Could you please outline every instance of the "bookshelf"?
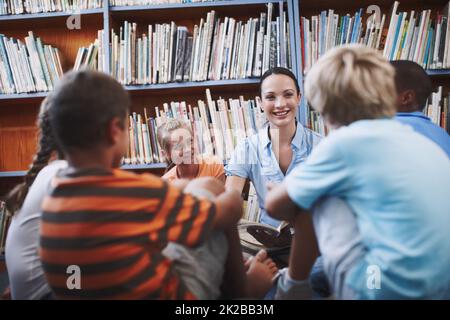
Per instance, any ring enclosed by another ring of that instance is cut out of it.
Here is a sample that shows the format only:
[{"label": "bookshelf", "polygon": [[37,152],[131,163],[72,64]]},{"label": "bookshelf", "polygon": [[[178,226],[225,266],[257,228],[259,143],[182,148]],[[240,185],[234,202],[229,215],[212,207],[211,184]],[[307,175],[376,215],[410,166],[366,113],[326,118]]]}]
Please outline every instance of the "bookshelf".
[{"label": "bookshelf", "polygon": [[[312,32],[312,16],[319,16],[319,25],[320,23],[320,14],[325,11],[328,17],[330,8],[340,18],[348,14],[353,18],[360,9],[362,9],[362,25],[363,35],[366,29],[368,18],[374,13],[373,9],[369,12],[369,7],[378,6],[380,15],[385,15],[385,21],[381,33],[381,44],[379,48],[383,54],[384,46],[388,41],[389,27],[392,16],[392,10],[395,0],[375,0],[371,1],[363,0],[344,0],[340,1],[324,0],[291,0],[292,9],[296,18],[294,27],[295,31],[295,39],[297,54],[296,60],[298,61],[296,70],[299,82],[303,83],[304,78],[308,69],[303,70],[303,65],[308,64],[302,59],[306,59],[302,54],[305,47],[303,41],[300,22],[302,17],[309,19],[311,23],[309,26]],[[447,11],[444,12],[444,8],[449,4],[449,0],[429,0],[425,1],[415,0],[399,0],[397,15],[401,12],[407,12],[407,21],[410,21],[411,10],[415,10],[415,23],[418,27],[420,16],[423,10],[430,10],[430,18],[434,22],[430,24],[434,31],[436,27],[437,14],[441,14],[447,16]],[[425,67],[427,72],[436,88],[442,85],[444,94],[448,94],[450,87],[450,70],[447,65],[446,69],[436,69]],[[314,129],[315,127],[311,120],[311,114],[309,108],[303,100],[300,117],[303,123]],[[395,59],[396,52],[389,51],[384,55],[389,59],[394,56],[392,60],[396,60],[401,56],[400,52]],[[421,63],[427,60],[422,58],[415,62]],[[394,28],[393,36],[395,40],[395,30],[400,30]],[[435,42],[431,42],[431,48]]]},{"label": "bookshelf", "polygon": [[[245,87],[253,87],[259,85],[259,79],[255,78],[248,78],[250,79],[216,80],[212,80],[197,82],[174,82],[162,84],[140,85],[127,85],[123,87],[132,94],[139,92],[152,92],[152,93],[164,91],[175,90],[178,92],[189,91],[193,88],[197,88],[201,89],[208,88],[216,89],[217,88],[222,89],[225,87],[233,86]],[[48,92],[39,92],[35,93],[4,94],[0,94],[0,101],[17,100],[41,100],[47,96]]]},{"label": "bookshelf", "polygon": [[[103,0],[103,8],[76,11],[82,28],[70,30],[66,27],[66,21],[74,12],[57,12],[9,15],[0,15],[0,34],[17,39],[23,40],[29,31],[33,31],[36,37],[40,37],[43,43],[59,48],[62,68],[65,73],[72,68],[79,48],[89,46],[97,37],[98,30],[105,30],[102,41],[105,51],[104,70],[110,71],[111,54],[109,45],[111,41],[111,30],[118,31],[125,21],[136,22],[140,28],[153,24],[169,23],[174,20],[177,25],[186,26],[191,33],[195,24],[199,24],[201,18],[205,19],[208,12],[214,10],[219,18],[231,17],[244,23],[250,18],[259,18],[260,12],[266,12],[268,2],[274,5],[274,17],[278,16],[278,4],[283,2],[283,9],[289,22],[291,66],[296,71],[296,50],[294,42],[294,19],[291,0],[231,0],[138,6],[110,6],[108,0]],[[0,195],[5,193],[13,185],[21,180],[30,164],[35,151],[37,131],[35,122],[41,101],[47,96],[48,92],[33,92],[28,93],[0,94]],[[143,113],[145,107],[153,115],[155,106],[161,107],[163,103],[182,100],[194,105],[199,100],[205,100],[205,89],[210,88],[214,99],[223,98],[237,98],[241,95],[248,99],[254,99],[258,94],[259,77],[252,77],[243,79],[196,81],[163,83],[140,85],[124,85],[125,89],[129,91],[132,102],[131,112]],[[127,165],[122,168],[127,170],[140,171],[150,170],[155,173],[162,173],[166,166],[163,162],[144,165]]]},{"label": "bookshelf", "polygon": [[[260,13],[266,11],[268,2],[273,4],[275,17],[279,0],[230,0],[138,6],[110,6],[108,0],[103,0],[103,8],[84,10],[78,12],[81,24],[81,29],[67,30],[65,21],[74,13],[68,12],[57,12],[0,16],[0,34],[22,40],[30,29],[46,43],[60,49],[62,69],[66,72],[72,68],[79,48],[89,46],[97,37],[97,30],[105,30],[102,41],[105,52],[104,70],[110,71],[111,54],[109,45],[111,41],[111,30],[118,31],[125,21],[138,23],[138,35],[141,35],[146,26],[174,21],[178,25],[186,26],[191,33],[193,27],[213,9],[220,18],[231,17],[244,22],[251,18],[258,18]],[[35,149],[37,129],[35,123],[40,103],[47,93],[45,92],[14,94],[0,94],[0,195],[14,182],[20,180],[31,161]],[[184,101],[193,105],[199,100],[205,100],[205,89],[210,87],[213,99],[224,98],[238,98],[241,94],[246,99],[253,99],[258,93],[258,77],[241,79],[176,82],[124,86],[130,93],[132,104],[131,111],[142,114],[145,107],[154,116],[154,107],[173,101]],[[289,24],[291,66],[302,85],[304,76],[302,68],[302,48],[300,32],[300,18],[319,15],[321,11],[332,9],[339,15],[348,14],[352,15],[362,7],[365,11],[369,5],[378,5],[389,21],[393,0],[343,0],[338,2],[330,0],[282,0]],[[433,18],[447,4],[449,0],[400,0],[399,11],[431,9]],[[444,93],[448,93],[450,85],[450,70],[427,70],[436,86],[444,86]],[[129,170],[151,170],[155,172],[162,171],[166,165],[159,163],[123,167]],[[299,113],[299,118],[304,124],[309,125],[309,109],[303,101]],[[383,35],[387,34],[389,22],[384,25]]]},{"label": "bookshelf", "polygon": [[[167,164],[163,163],[154,163],[156,164],[136,165],[123,165],[121,168],[125,170],[139,170],[158,169],[165,169]],[[0,178],[15,177],[22,177],[26,175],[27,171],[9,171],[7,172],[0,172]]]}]

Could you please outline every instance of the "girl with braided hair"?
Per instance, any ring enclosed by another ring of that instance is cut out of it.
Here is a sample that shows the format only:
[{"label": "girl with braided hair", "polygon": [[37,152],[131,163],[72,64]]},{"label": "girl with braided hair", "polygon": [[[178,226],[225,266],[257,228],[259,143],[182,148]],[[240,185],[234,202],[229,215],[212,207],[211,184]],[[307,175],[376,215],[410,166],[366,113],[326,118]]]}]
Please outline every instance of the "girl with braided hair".
[{"label": "girl with braided hair", "polygon": [[4,199],[8,209],[13,215],[6,242],[5,254],[8,271],[12,299],[48,299],[52,294],[43,273],[38,252],[40,219],[41,219],[41,203],[49,188],[51,180],[58,170],[67,166],[66,160],[49,161],[59,155],[58,148],[53,136],[48,114],[48,110],[51,105],[51,98],[49,95],[42,103],[38,117],[39,143],[31,166],[25,177],[24,182],[16,186]]}]

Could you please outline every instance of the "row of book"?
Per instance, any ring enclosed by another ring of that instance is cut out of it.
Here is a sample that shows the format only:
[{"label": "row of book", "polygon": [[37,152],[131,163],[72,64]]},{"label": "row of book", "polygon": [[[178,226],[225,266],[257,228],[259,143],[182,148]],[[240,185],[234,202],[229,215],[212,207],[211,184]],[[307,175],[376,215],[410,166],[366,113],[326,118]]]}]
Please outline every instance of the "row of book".
[{"label": "row of book", "polygon": [[326,126],[325,125],[323,118],[319,113],[309,108],[308,111],[308,116],[306,122],[306,126],[310,129],[318,133],[323,136],[325,136],[328,134],[328,130]]},{"label": "row of book", "polygon": [[233,18],[226,17],[222,19],[218,17],[215,11],[208,12],[206,19],[201,19],[199,24],[194,26],[192,34],[186,26],[178,26],[174,23],[149,25],[146,32],[139,36],[137,32],[138,28],[137,24],[125,21],[118,34],[112,31],[111,40],[111,67],[112,75],[124,85],[165,83],[177,81],[196,81],[238,79],[254,77],[259,77],[266,69],[277,66],[291,67],[289,26],[281,3],[279,16],[273,19],[272,15],[274,10],[273,3],[269,3],[267,12],[260,13],[260,18],[251,18],[246,22],[238,21]]},{"label": "row of book", "polygon": [[246,199],[246,201],[244,197],[243,210],[243,214],[242,219],[247,221],[254,222],[259,222],[260,218],[260,211],[258,199],[256,192],[256,191],[252,182],[250,182],[250,184],[248,194]]},{"label": "row of book", "polygon": [[58,49],[51,46],[43,44],[39,37],[35,38],[33,32],[30,31],[23,41],[6,37],[0,33],[0,94],[25,93],[43,91],[48,91],[52,90],[54,86],[63,73]]},{"label": "row of book", "polygon": [[[334,10],[322,11],[320,15],[300,18],[302,69],[305,74],[325,52],[336,46],[352,43],[359,43],[378,50],[382,50],[384,56],[390,60],[411,60],[421,65],[426,69],[445,69],[450,68],[450,1],[442,11],[436,14],[436,18],[432,16],[431,10],[404,12],[397,13],[400,3],[395,1],[392,10],[390,21],[384,13],[381,17],[375,14],[365,19],[362,8],[352,16],[349,14],[341,16],[335,13]],[[384,31],[386,26],[387,35]]]},{"label": "row of book", "polygon": [[441,127],[448,133],[450,134],[450,112],[449,108],[450,97],[450,93],[447,94],[443,94],[443,87],[439,85],[437,92],[433,93],[429,99],[426,106],[424,110],[425,115],[426,115],[430,118],[432,122]]},{"label": "row of book", "polygon": [[426,69],[441,69],[450,68],[450,0],[442,12],[438,12],[434,19],[431,10],[424,10],[420,13],[413,10],[408,14],[408,12],[397,12],[399,6],[399,2],[395,1],[389,27],[388,33],[384,50],[384,55],[391,60],[411,60],[421,65]]},{"label": "row of book", "polygon": [[320,57],[333,47],[353,43],[362,43],[372,48],[379,49],[382,36],[383,26],[385,19],[385,14],[379,22],[374,19],[370,19],[366,24],[366,28],[364,28],[363,23],[362,8],[352,16],[349,14],[341,16],[335,13],[333,9],[326,11],[322,11],[320,15],[310,17],[312,18],[300,17],[301,54],[302,58],[302,67],[305,74]]},{"label": "row of book", "polygon": [[[435,93],[434,91],[428,100],[423,112],[432,122],[441,127],[448,133],[450,134],[450,111],[449,107],[450,97],[450,93],[447,94],[443,93],[443,87],[440,85]],[[313,110],[308,107],[308,112],[306,116],[306,126],[324,136],[327,135],[328,131],[320,114]]]},{"label": "row of book", "polygon": [[103,0],[0,0],[0,15],[9,15],[20,14],[35,13],[58,12],[64,12],[81,10],[90,9],[96,9],[102,7]]},{"label": "row of book", "polygon": [[12,216],[9,213],[6,208],[6,206],[4,202],[0,201],[0,254],[4,254],[5,245],[6,241],[7,231],[11,221]]},{"label": "row of book", "polygon": [[146,108],[143,115],[133,113],[130,117],[129,135],[130,141],[128,153],[124,160],[124,164],[139,164],[160,163],[165,161],[157,141],[157,128],[169,118],[174,118],[183,120],[190,125],[193,133],[195,150],[198,154],[209,156],[215,155],[223,160],[229,159],[237,143],[258,131],[265,123],[265,116],[260,107],[261,102],[259,96],[252,100],[245,100],[242,96],[236,99],[221,99],[213,100],[209,89],[206,89],[206,102],[198,99],[197,106],[192,106],[184,101],[164,103],[162,107],[155,107],[155,117],[149,117]]},{"label": "row of book", "polygon": [[151,5],[170,4],[191,3],[219,1],[233,1],[231,0],[109,0],[110,6],[136,6]]},{"label": "row of book", "polygon": [[87,47],[81,47],[78,51],[73,69],[76,70],[85,69],[89,69],[96,70],[102,72],[106,72],[106,60],[105,51],[102,40],[104,36],[104,30],[99,30],[97,39]]}]

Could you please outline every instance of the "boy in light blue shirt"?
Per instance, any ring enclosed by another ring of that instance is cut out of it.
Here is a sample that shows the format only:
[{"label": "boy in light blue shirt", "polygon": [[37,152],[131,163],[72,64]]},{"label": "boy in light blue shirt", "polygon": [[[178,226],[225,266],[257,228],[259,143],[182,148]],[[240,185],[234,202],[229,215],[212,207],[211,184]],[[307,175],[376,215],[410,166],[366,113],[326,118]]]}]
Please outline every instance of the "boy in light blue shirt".
[{"label": "boy in light blue shirt", "polygon": [[[300,207],[309,209],[323,196],[334,196],[345,200],[356,216],[358,226],[367,254],[354,267],[347,279],[347,283],[355,292],[359,298],[428,298],[424,293],[433,292],[441,299],[440,292],[444,294],[450,281],[450,238],[449,234],[450,222],[450,162],[439,147],[409,128],[390,119],[381,120],[361,120],[339,129],[329,135],[305,163],[286,178],[285,184],[290,198]],[[370,265],[377,265],[382,273],[381,280],[382,290],[369,290],[366,285],[367,280],[366,273]]]},{"label": "boy in light blue shirt", "polygon": [[450,135],[442,128],[433,123],[422,111],[428,98],[432,92],[432,84],[430,78],[422,67],[415,62],[403,60],[391,62],[395,69],[396,74],[395,79],[398,94],[397,103],[397,112],[396,120],[401,122],[410,126],[419,133],[425,136],[440,146],[450,158]]},{"label": "boy in light blue shirt", "polygon": [[[307,210],[312,210],[317,241],[324,261],[325,270],[336,298],[343,299],[450,299],[450,160],[439,146],[407,126],[394,120],[396,95],[393,68],[377,51],[360,46],[347,46],[331,50],[309,71],[305,86],[306,96],[312,106],[322,114],[329,127],[334,129],[314,150],[306,162],[291,173],[284,182],[269,193],[266,200],[266,209],[275,218],[292,220],[296,226]],[[279,296],[284,297],[289,291],[304,292],[297,287],[307,286],[304,275],[310,266],[303,261],[311,261],[307,249],[292,252],[290,271],[279,285]],[[302,233],[296,233],[294,242],[301,243]]]}]

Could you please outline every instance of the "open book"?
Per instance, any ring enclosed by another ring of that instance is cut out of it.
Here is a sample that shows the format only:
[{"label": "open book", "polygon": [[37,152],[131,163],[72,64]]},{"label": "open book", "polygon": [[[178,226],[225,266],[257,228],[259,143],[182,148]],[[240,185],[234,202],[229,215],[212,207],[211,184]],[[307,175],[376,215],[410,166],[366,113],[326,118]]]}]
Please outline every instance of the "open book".
[{"label": "open book", "polygon": [[264,248],[268,253],[277,255],[278,254],[282,254],[288,251],[291,245],[292,235],[290,228],[284,228],[280,234],[277,229],[271,226],[265,224],[252,222],[246,222],[242,221],[238,226],[238,230],[243,250],[249,253],[255,253]]}]

